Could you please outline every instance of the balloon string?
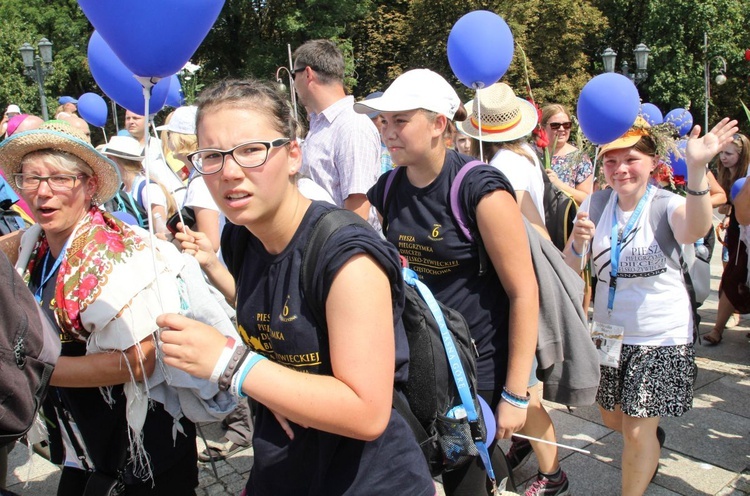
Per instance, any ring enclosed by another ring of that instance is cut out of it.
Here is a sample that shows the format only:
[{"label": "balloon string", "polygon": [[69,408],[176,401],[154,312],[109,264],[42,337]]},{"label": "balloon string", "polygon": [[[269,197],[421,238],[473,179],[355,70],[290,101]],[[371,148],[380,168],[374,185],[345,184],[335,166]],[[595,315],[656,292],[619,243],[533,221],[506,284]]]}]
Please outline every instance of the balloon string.
[{"label": "balloon string", "polygon": [[[593,195],[594,189],[594,185],[597,179],[596,173],[599,151],[600,146],[598,144],[595,149],[594,159],[593,164],[593,169],[592,173],[593,177],[588,197],[589,196]],[[589,249],[589,242],[587,239],[583,244],[582,252],[580,253],[586,254]],[[586,258],[584,255],[581,259],[581,271],[583,271],[585,267],[586,262]],[[588,211],[584,212],[588,215]]]},{"label": "balloon string", "polygon": [[[146,121],[144,136],[144,165],[146,181],[144,188],[148,188],[151,182],[150,167],[151,163],[149,150],[150,142],[150,125],[151,117],[149,113],[149,107],[151,94],[151,90],[155,83],[152,79],[137,77],[142,86],[145,105],[144,106],[144,114]],[[159,280],[159,272],[156,260],[156,240],[154,232],[154,224],[151,199],[151,195],[143,195],[146,199],[146,211],[149,224],[149,233],[150,249],[156,284],[157,293],[157,297],[161,311],[164,311],[162,296]]]},{"label": "balloon string", "polygon": [[104,137],[104,141],[107,142],[108,142],[108,140],[105,129],[103,126],[99,129],[101,129]]},{"label": "balloon string", "polygon": [[479,136],[479,143],[480,161],[484,162],[483,150],[482,141],[482,121],[480,99],[480,92],[478,88],[475,95],[475,103],[477,111],[478,128]]}]

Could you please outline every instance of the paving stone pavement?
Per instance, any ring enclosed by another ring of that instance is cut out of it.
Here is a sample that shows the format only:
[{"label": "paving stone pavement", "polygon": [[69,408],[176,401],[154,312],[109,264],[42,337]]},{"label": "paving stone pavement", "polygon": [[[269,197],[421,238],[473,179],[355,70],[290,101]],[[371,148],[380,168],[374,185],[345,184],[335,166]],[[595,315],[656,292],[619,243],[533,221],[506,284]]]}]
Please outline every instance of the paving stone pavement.
[{"label": "paving stone pavement", "polygon": [[[697,361],[699,368],[693,409],[682,417],[662,420],[667,437],[661,456],[659,473],[646,492],[649,496],[699,495],[750,496],[750,340],[750,315],[746,315],[736,327],[725,331],[723,342],[717,347],[696,346]],[[563,405],[546,403],[555,424],[559,442],[588,450],[590,455],[560,449],[561,464],[569,477],[572,495],[614,495],[619,493],[621,473],[619,455],[622,449],[622,437],[604,426],[595,406],[569,410]],[[59,472],[56,467],[37,455],[31,456],[31,464],[25,446],[16,446],[9,458],[8,489],[22,495],[55,495]],[[216,463],[217,479],[209,463],[200,465],[200,486],[197,492],[200,496],[237,495],[242,490],[253,462],[253,449],[249,448],[235,454],[227,460]],[[717,291],[721,272],[720,249],[718,245],[712,260],[712,293],[701,309],[701,333],[709,332],[715,320],[717,305]],[[519,493],[536,475],[536,463],[533,456],[516,474]],[[218,423],[203,427],[207,438],[217,440],[222,436]],[[507,450],[509,443],[503,440],[500,445]]]}]

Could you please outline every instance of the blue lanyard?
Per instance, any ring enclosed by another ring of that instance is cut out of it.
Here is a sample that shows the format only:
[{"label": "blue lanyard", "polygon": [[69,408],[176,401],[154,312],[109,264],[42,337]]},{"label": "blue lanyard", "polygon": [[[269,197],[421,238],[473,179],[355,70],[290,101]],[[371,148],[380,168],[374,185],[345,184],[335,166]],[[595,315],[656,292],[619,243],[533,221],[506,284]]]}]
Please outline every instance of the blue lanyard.
[{"label": "blue lanyard", "polygon": [[40,305],[42,302],[43,290],[49,280],[56,271],[57,271],[65,253],[65,247],[55,261],[48,275],[47,267],[51,250],[48,249],[43,262],[41,281],[34,294],[36,300]]},{"label": "blue lanyard", "polygon": [[624,228],[618,232],[618,226],[616,213],[618,200],[616,194],[614,197],[614,203],[612,209],[612,221],[611,244],[610,255],[611,266],[607,308],[610,314],[612,312],[614,302],[622,243],[627,237],[634,227],[642,213],[653,187],[649,184],[644,195],[640,199],[633,213]]}]

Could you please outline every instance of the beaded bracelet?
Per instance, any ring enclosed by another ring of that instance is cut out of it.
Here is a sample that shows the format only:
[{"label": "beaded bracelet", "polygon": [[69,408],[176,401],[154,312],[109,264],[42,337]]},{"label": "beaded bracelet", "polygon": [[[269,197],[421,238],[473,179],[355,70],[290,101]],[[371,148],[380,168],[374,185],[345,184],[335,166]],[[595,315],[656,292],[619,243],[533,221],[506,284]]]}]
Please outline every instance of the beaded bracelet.
[{"label": "beaded bracelet", "polygon": [[696,191],[691,189],[686,186],[685,185],[685,189],[686,193],[695,196],[703,196],[709,193],[710,191],[710,186],[705,189],[706,190]]},{"label": "beaded bracelet", "polygon": [[241,362],[248,350],[243,344],[239,344],[235,349],[226,367],[220,376],[218,382],[219,390],[225,391],[229,389],[232,378]]},{"label": "beaded bracelet", "polygon": [[510,404],[518,408],[527,409],[529,405],[530,399],[530,394],[528,390],[525,397],[515,394],[506,387],[503,387],[501,394],[501,398]]},{"label": "beaded bracelet", "polygon": [[227,337],[225,345],[217,361],[209,379],[210,382],[215,383],[217,382],[221,373],[226,367],[235,349],[236,342],[233,337]]},{"label": "beaded bracelet", "polygon": [[241,365],[232,379],[230,392],[236,397],[241,398],[246,398],[247,396],[242,390],[242,386],[250,370],[259,362],[266,359],[266,357],[250,350],[249,349]]}]

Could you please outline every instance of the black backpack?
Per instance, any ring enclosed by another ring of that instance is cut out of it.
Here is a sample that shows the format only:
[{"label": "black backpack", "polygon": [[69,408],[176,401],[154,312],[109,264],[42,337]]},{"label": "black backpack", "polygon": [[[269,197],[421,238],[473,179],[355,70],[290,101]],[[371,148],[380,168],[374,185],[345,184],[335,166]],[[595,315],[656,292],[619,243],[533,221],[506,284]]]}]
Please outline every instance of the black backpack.
[{"label": "black backpack", "polygon": [[45,396],[53,369],[60,351],[60,342],[31,293],[2,251],[0,251],[0,301],[4,302],[0,307],[0,376],[0,447],[10,443],[22,436],[30,429]]},{"label": "black backpack", "polygon": [[24,219],[19,213],[12,208],[13,204],[11,200],[7,199],[0,202],[0,236],[29,227],[28,223]]},{"label": "black backpack", "polygon": [[574,199],[568,194],[553,184],[550,180],[545,171],[542,171],[544,186],[543,204],[545,211],[545,226],[554,245],[560,250],[564,250],[567,241],[573,229],[576,218],[578,207]]},{"label": "black backpack", "polygon": [[[460,313],[439,303],[439,305],[452,337],[460,360],[469,383],[471,395],[479,416],[478,421],[470,425],[466,418],[461,421],[447,418],[446,413],[461,402],[448,361],[438,325],[424,300],[413,286],[405,284],[406,301],[402,318],[409,346],[409,375],[406,384],[393,394],[393,406],[409,424],[424,454],[433,475],[462,466],[479,455],[475,442],[485,440],[486,428],[476,394],[476,353],[467,323]],[[343,226],[354,224],[370,227],[361,217],[347,210],[335,209],[324,214],[316,223],[304,249],[300,284],[305,295],[313,295],[314,270],[321,251],[329,237]],[[231,236],[224,231],[223,240],[238,248],[230,254],[225,251],[227,265],[237,275],[243,260],[243,247],[247,242],[250,233],[245,229],[234,229]],[[306,301],[318,325],[320,342],[327,343],[324,302],[306,296]]]}]

